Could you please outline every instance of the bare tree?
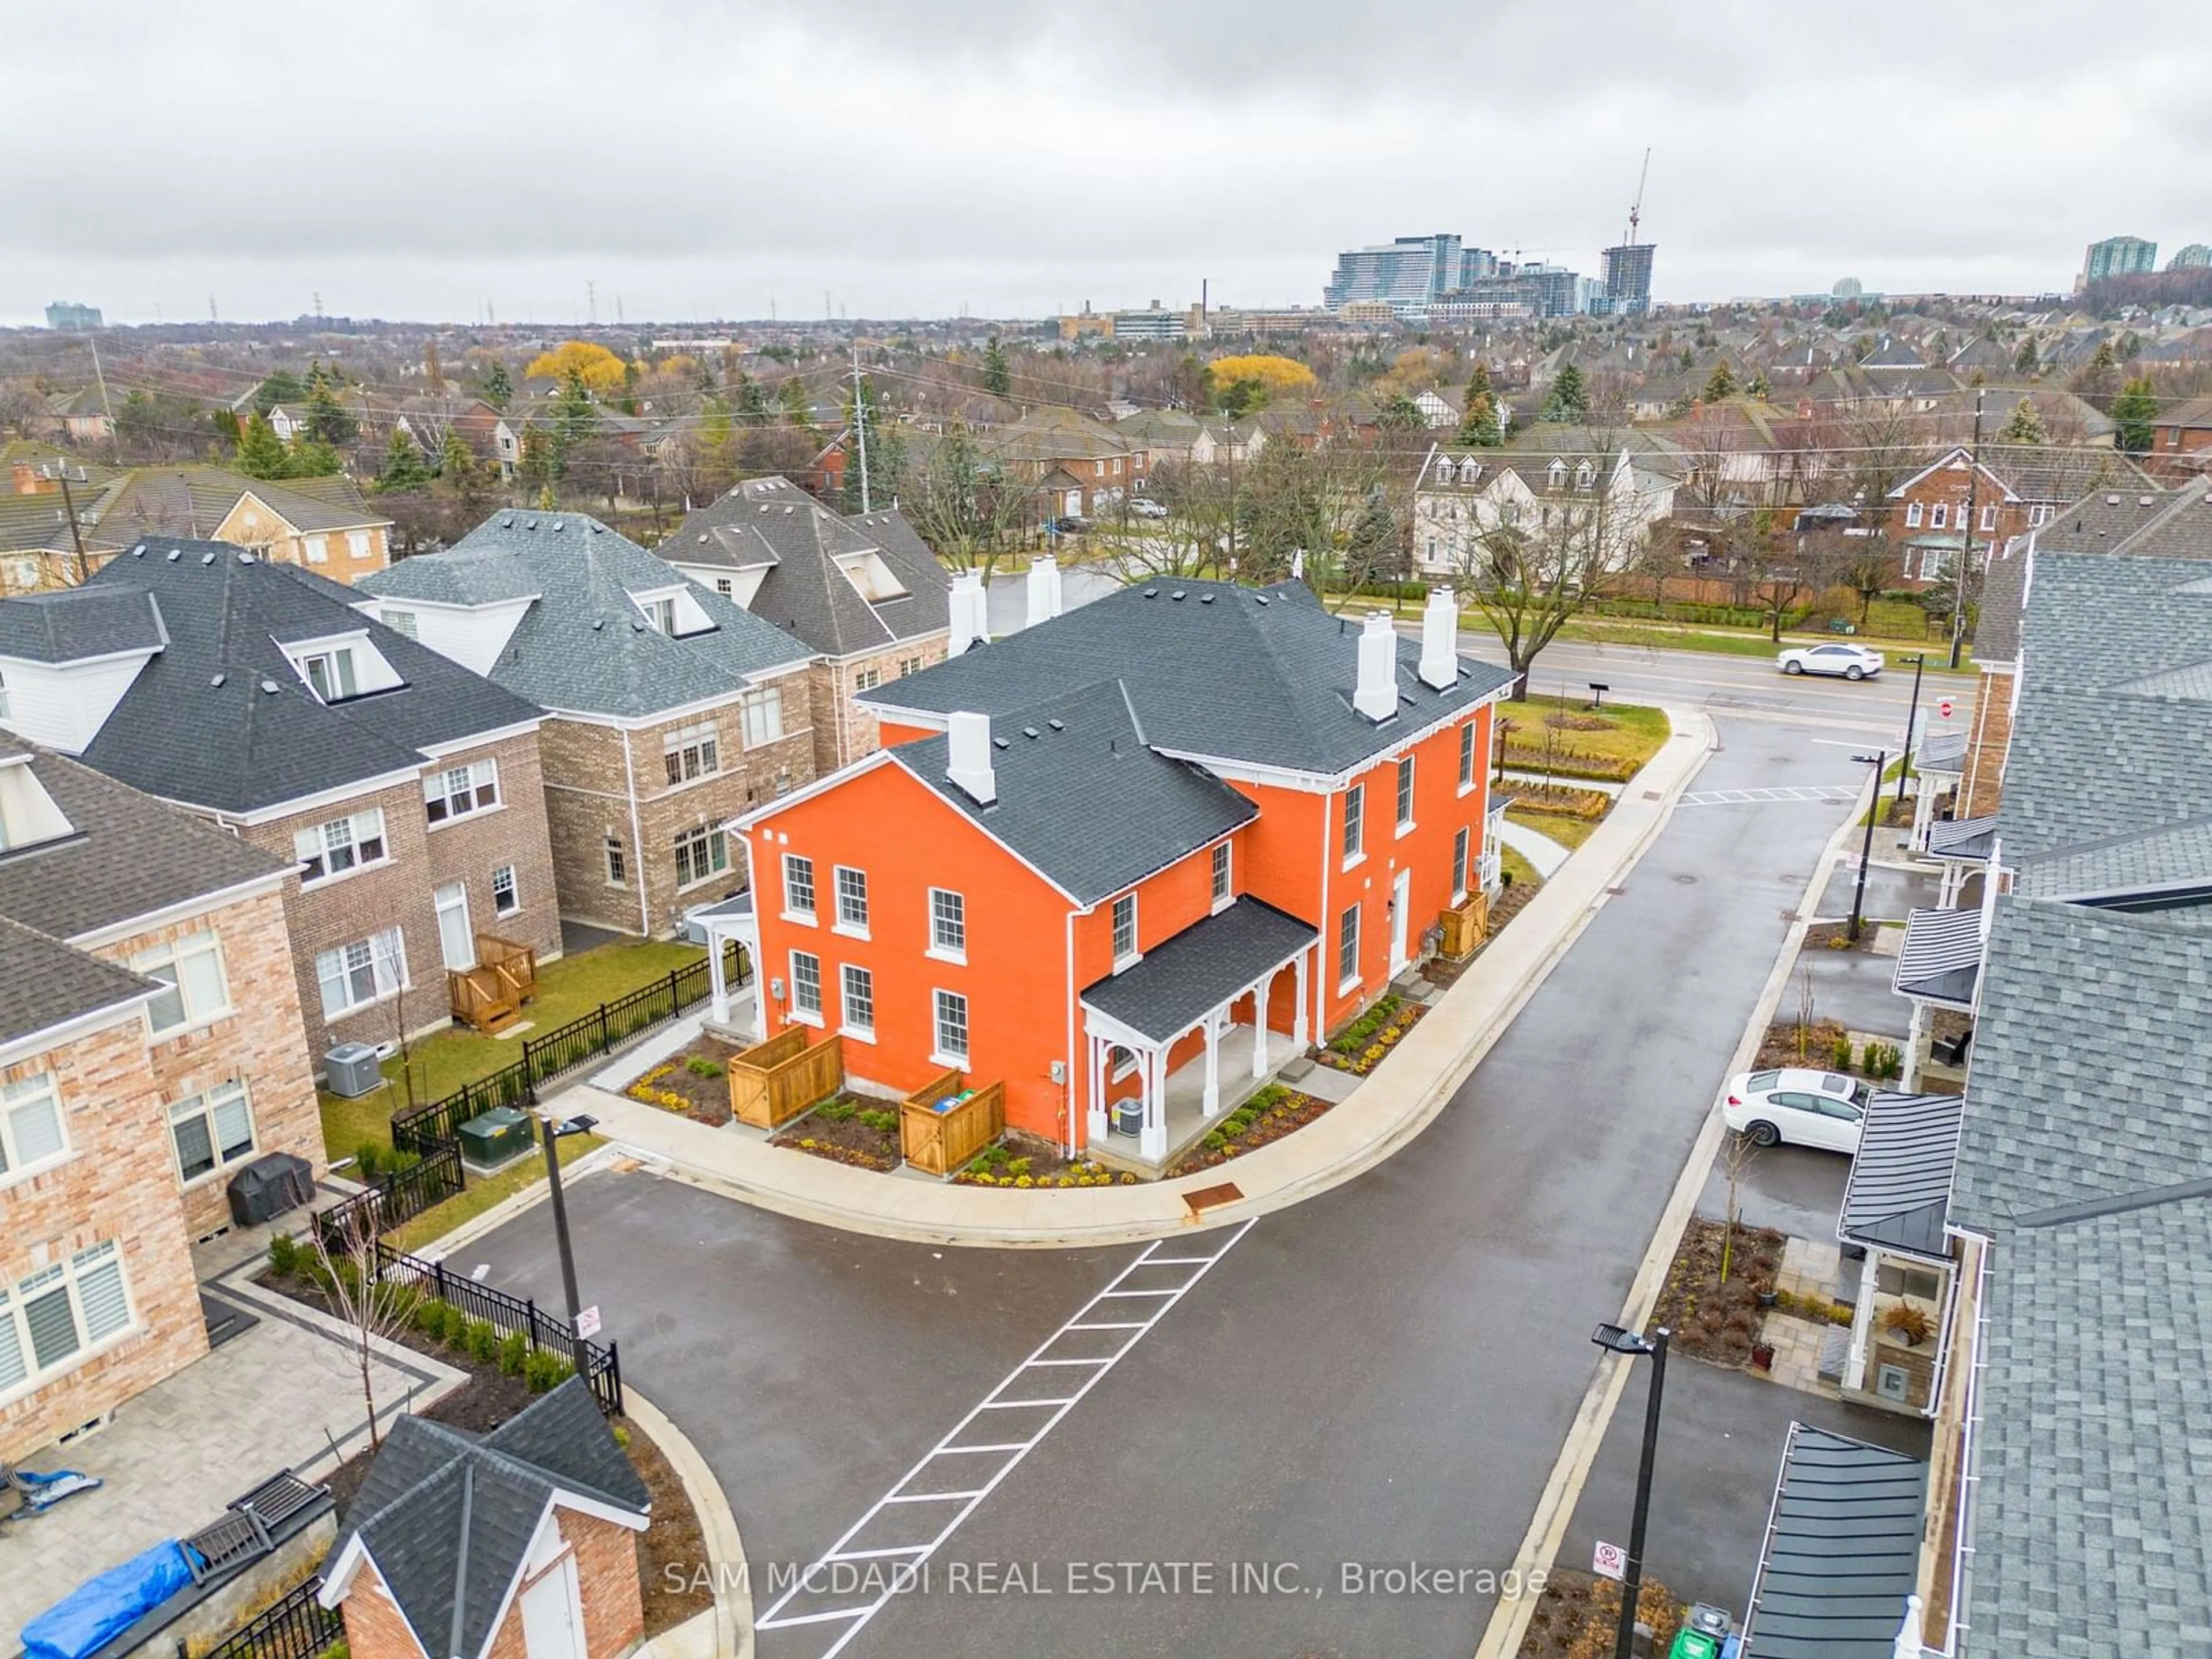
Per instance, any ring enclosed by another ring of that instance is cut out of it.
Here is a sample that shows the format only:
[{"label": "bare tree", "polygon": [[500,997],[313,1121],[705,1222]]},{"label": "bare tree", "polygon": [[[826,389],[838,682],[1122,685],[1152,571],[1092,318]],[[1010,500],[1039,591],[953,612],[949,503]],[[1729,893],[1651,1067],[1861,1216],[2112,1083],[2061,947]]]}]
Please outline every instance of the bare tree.
[{"label": "bare tree", "polygon": [[350,1204],[333,1212],[327,1212],[311,1221],[307,1239],[310,1257],[310,1275],[320,1290],[331,1314],[343,1326],[344,1370],[361,1387],[372,1453],[380,1447],[375,1371],[382,1358],[379,1345],[395,1341],[410,1323],[421,1297],[410,1287],[379,1277],[373,1246],[379,1237],[376,1202]]},{"label": "bare tree", "polygon": [[1033,488],[985,459],[965,428],[957,426],[942,435],[919,464],[909,469],[900,505],[916,532],[938,556],[957,570],[981,570],[988,579],[1000,560],[1014,548],[1031,504]]},{"label": "bare tree", "polygon": [[1734,1236],[1741,1221],[1740,1194],[1742,1180],[1764,1149],[1742,1133],[1728,1135],[1722,1149],[1722,1164],[1726,1189],[1723,1244],[1720,1272],[1721,1282],[1725,1283],[1730,1275]]}]

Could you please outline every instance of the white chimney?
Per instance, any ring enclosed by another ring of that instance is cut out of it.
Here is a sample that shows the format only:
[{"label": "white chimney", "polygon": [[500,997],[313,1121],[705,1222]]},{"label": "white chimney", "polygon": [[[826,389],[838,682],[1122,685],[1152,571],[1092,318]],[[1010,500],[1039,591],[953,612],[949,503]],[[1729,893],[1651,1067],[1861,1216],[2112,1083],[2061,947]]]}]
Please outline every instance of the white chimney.
[{"label": "white chimney", "polygon": [[1293,550],[1291,559],[1291,576],[1292,580],[1303,581],[1304,578],[1304,569],[1306,556],[1304,549]]},{"label": "white chimney", "polygon": [[1455,683],[1458,673],[1455,644],[1457,614],[1451,588],[1447,586],[1431,589],[1423,615],[1419,676],[1423,682],[1436,690],[1448,690]]},{"label": "white chimney", "polygon": [[1389,614],[1377,610],[1368,614],[1358,639],[1358,678],[1353,703],[1358,712],[1377,723],[1396,714],[1398,696],[1395,677],[1397,639]]},{"label": "white chimney", "polygon": [[970,570],[956,574],[949,597],[950,635],[946,652],[949,657],[961,654],[971,646],[988,640],[987,603],[981,571]]},{"label": "white chimney", "polygon": [[1061,615],[1063,609],[1061,576],[1054,557],[1044,555],[1032,562],[1026,575],[1026,626],[1033,626]]},{"label": "white chimney", "polygon": [[989,806],[997,798],[992,757],[991,720],[988,714],[954,711],[948,719],[948,779],[978,804]]}]

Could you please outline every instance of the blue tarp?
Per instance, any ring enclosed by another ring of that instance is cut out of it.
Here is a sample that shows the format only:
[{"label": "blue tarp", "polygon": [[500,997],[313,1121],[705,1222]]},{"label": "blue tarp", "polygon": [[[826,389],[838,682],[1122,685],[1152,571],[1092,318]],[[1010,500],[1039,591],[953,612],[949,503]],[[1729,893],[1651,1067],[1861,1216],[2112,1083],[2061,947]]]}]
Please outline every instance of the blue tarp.
[{"label": "blue tarp", "polygon": [[84,1659],[149,1611],[191,1583],[191,1570],[184,1545],[171,1539],[84,1583],[68,1596],[30,1621],[21,1632],[25,1659]]}]

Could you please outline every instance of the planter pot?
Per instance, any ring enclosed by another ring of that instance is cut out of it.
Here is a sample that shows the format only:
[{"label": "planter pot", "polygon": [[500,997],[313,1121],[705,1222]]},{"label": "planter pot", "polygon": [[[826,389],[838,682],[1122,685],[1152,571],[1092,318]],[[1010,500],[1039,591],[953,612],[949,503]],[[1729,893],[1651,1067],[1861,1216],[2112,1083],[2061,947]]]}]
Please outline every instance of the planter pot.
[{"label": "planter pot", "polygon": [[1751,1363],[1754,1369],[1762,1371],[1771,1371],[1776,1353],[1774,1347],[1770,1344],[1759,1343],[1753,1345],[1751,1353]]},{"label": "planter pot", "polygon": [[1778,1291],[1770,1289],[1757,1292],[1757,1305],[1763,1310],[1775,1308],[1778,1301]]}]

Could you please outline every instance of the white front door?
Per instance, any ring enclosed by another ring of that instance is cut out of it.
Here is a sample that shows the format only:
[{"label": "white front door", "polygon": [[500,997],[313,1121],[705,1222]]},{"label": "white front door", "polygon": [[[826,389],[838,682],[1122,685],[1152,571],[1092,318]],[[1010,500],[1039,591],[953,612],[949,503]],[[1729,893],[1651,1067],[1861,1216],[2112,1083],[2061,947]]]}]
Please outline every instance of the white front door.
[{"label": "white front door", "polygon": [[1390,971],[1394,976],[1409,966],[1410,869],[1401,869],[1395,878],[1392,892],[1390,956]]},{"label": "white front door", "polygon": [[521,1601],[526,1659],[585,1659],[585,1650],[579,1622],[577,1571],[574,1554],[569,1554],[525,1590]]},{"label": "white front door", "polygon": [[434,896],[444,963],[448,970],[466,970],[477,965],[465,884],[457,882],[439,886]]}]

